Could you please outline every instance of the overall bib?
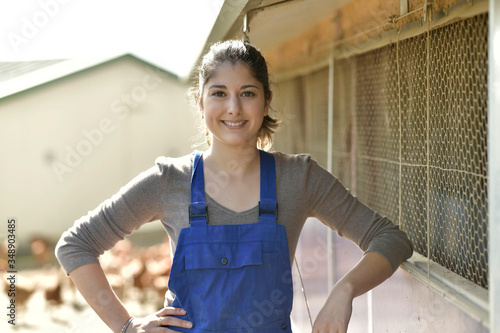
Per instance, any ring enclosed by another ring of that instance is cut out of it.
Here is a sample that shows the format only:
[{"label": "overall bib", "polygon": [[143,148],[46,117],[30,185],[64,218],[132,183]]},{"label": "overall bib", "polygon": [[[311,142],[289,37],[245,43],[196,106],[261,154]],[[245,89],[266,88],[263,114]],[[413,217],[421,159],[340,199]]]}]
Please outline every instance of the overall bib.
[{"label": "overall bib", "polygon": [[190,329],[171,326],[172,330],[183,332],[267,333],[286,332],[291,333],[290,314],[292,308],[293,288],[288,245],[284,226],[276,223],[277,209],[275,163],[273,154],[260,151],[260,188],[259,219],[257,223],[229,225],[209,225],[205,197],[202,152],[196,152],[193,167],[191,185],[190,226],[182,229],[179,236],[169,280],[169,289],[176,295],[172,305],[187,310],[186,315],[177,317],[191,321],[194,326]]}]

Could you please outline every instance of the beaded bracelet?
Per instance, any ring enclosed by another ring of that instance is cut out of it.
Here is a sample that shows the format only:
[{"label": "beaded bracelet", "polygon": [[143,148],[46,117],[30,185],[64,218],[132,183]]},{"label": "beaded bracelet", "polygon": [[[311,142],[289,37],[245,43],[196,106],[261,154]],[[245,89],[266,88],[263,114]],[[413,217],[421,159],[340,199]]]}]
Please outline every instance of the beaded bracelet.
[{"label": "beaded bracelet", "polygon": [[130,324],[133,320],[134,319],[136,318],[132,317],[128,319],[128,320],[123,327],[121,331],[121,333],[125,333]]}]

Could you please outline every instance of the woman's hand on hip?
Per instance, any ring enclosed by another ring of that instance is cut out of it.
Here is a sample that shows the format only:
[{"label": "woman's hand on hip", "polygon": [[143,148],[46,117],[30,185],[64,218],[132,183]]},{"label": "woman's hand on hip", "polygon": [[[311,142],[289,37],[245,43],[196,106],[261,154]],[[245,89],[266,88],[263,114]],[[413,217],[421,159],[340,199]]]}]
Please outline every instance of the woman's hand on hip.
[{"label": "woman's hand on hip", "polygon": [[[131,323],[129,327],[126,331],[126,333],[145,333],[176,332],[175,327],[192,328],[192,323],[188,321],[174,317],[172,316],[179,316],[187,314],[184,309],[170,307],[166,307],[155,313],[145,317],[141,318],[135,318]],[[168,328],[166,326],[174,326],[174,329]]]}]

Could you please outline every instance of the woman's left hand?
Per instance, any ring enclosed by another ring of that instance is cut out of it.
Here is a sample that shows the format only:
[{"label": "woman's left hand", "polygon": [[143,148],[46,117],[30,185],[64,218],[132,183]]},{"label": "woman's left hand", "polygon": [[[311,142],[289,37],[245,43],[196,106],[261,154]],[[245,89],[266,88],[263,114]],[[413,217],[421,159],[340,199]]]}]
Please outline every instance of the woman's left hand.
[{"label": "woman's left hand", "polygon": [[393,271],[389,261],[383,256],[375,252],[368,252],[362,258],[355,267],[337,282],[330,293],[326,302],[317,317],[313,327],[313,333],[346,333],[352,312],[352,304],[354,297],[361,295],[375,287],[391,276]]},{"label": "woman's left hand", "polygon": [[346,333],[352,312],[352,303],[353,297],[345,292],[339,291],[334,288],[328,298],[327,301],[319,313],[314,323],[312,333]]}]

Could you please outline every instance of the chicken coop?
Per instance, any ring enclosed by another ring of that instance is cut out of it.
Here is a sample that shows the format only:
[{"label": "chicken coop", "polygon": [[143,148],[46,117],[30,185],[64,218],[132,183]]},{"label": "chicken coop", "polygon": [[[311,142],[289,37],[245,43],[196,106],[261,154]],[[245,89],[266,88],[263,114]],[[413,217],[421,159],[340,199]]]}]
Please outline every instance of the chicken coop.
[{"label": "chicken coop", "polygon": [[[391,279],[355,302],[349,332],[500,332],[499,314],[499,269],[500,265],[498,207],[498,117],[495,113],[499,102],[499,33],[500,1],[417,0],[265,1],[236,1],[225,4],[219,16],[221,22],[234,15],[234,25],[218,24],[211,35],[218,38],[247,38],[263,52],[274,76],[274,108],[283,122],[275,140],[276,149],[291,153],[308,153],[334,175],[362,201],[399,225],[408,235],[414,246],[414,254]],[[331,287],[361,256],[350,244],[318,223],[306,223],[296,257],[303,284],[296,289],[293,318],[302,331],[310,331],[310,319],[315,317]],[[321,255],[326,248],[328,256]]]}]

